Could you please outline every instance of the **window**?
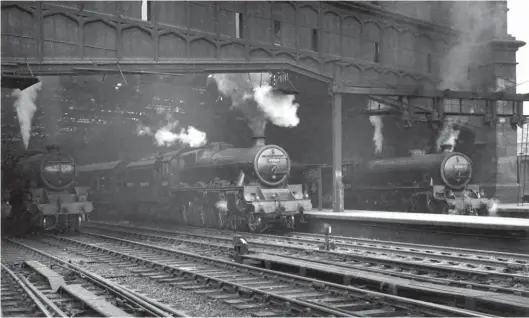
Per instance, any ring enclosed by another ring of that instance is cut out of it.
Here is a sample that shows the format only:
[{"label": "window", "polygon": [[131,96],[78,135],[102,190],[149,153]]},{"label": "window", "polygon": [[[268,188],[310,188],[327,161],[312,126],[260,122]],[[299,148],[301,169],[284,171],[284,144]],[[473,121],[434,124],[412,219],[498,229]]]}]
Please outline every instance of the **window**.
[{"label": "window", "polygon": [[430,73],[432,72],[432,62],[431,55],[429,52],[426,57],[427,68],[427,72]]},{"label": "window", "polygon": [[274,20],[274,25],[273,29],[274,33],[274,44],[279,45],[281,45],[281,22],[277,20]]},{"label": "window", "polygon": [[142,0],[141,7],[141,19],[145,21],[151,21],[152,19],[152,1],[146,0]]},{"label": "window", "polygon": [[240,13],[235,13],[235,32],[236,38],[240,39],[243,38],[243,15]]},{"label": "window", "polygon": [[372,60],[376,63],[379,63],[380,61],[380,49],[379,44],[378,42],[374,42],[374,60]]},{"label": "window", "polygon": [[312,46],[311,46],[313,51],[318,52],[318,30],[316,29],[312,29],[312,40],[311,42]]}]

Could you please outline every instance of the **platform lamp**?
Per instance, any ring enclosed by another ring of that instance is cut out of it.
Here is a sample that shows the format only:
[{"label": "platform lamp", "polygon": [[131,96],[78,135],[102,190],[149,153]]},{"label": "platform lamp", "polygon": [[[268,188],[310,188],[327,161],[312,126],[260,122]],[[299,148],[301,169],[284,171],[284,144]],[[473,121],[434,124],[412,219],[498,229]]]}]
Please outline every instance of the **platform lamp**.
[{"label": "platform lamp", "polygon": [[37,77],[33,76],[6,75],[2,74],[1,79],[1,87],[7,88],[24,90],[27,88],[40,82],[40,81]]}]

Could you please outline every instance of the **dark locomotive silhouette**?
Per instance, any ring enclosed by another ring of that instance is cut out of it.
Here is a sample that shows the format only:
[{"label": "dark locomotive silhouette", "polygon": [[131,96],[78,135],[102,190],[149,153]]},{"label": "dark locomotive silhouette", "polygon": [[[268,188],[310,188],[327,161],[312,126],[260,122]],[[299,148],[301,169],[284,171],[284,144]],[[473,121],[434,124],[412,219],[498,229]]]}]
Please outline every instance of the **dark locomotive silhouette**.
[{"label": "dark locomotive silhouette", "polygon": [[256,137],[252,148],[236,148],[229,144],[221,142],[211,143],[203,147],[189,148],[151,156],[137,161],[117,161],[87,165],[78,168],[79,182],[94,189],[92,197],[99,212],[107,215],[118,214],[120,219],[155,219],[159,221],[172,220],[185,224],[208,227],[240,229],[244,228],[252,232],[262,232],[268,230],[293,230],[296,224],[303,216],[303,212],[312,208],[311,201],[301,185],[288,184],[291,161],[286,151],[277,145],[265,145],[264,138]]},{"label": "dark locomotive silhouette", "polygon": [[406,157],[367,161],[362,163],[351,163],[344,165],[344,190],[346,198],[345,207],[354,209],[399,210],[409,212],[424,212],[446,214],[451,210],[457,214],[487,215],[492,203],[477,184],[470,184],[472,177],[472,160],[461,152],[451,152],[451,146],[443,145],[443,152],[428,154],[416,153]]},{"label": "dark locomotive silhouette", "polygon": [[79,187],[75,186],[75,161],[69,156],[62,153],[57,146],[49,146],[46,151],[38,150],[31,150],[22,155],[15,158],[8,169],[4,169],[6,176],[3,181],[2,214],[2,223],[3,233],[9,235],[22,235],[35,231],[76,231],[86,219],[88,214],[94,209],[92,203],[87,201],[88,188]]}]

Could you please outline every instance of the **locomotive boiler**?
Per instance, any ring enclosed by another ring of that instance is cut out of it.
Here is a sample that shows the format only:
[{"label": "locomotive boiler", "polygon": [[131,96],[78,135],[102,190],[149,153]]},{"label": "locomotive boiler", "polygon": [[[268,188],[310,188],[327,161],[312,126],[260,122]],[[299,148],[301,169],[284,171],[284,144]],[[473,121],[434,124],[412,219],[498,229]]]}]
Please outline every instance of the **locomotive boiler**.
[{"label": "locomotive boiler", "polygon": [[[105,177],[98,177],[100,184],[104,178],[108,181],[113,174],[113,184],[98,189],[98,195],[110,189],[118,189],[111,210],[120,210],[119,214],[128,218],[136,217],[163,220],[171,219],[185,224],[210,227],[239,229],[244,228],[250,231],[265,231],[269,229],[282,229],[293,230],[297,220],[301,218],[304,211],[313,208],[307,194],[299,184],[288,184],[291,163],[287,152],[279,146],[265,144],[264,138],[255,138],[254,146],[247,148],[236,148],[229,144],[221,142],[216,142],[197,148],[190,148],[151,156],[119,165]],[[101,174],[101,168],[80,167],[84,179],[88,180],[86,184],[93,186],[98,182],[89,179]],[[100,167],[109,165],[99,163]]]},{"label": "locomotive boiler", "polygon": [[77,230],[82,222],[86,220],[86,215],[94,210],[91,202],[87,201],[87,189],[75,186],[75,161],[69,156],[62,153],[58,147],[49,146],[46,151],[28,151],[23,155],[16,158],[12,164],[6,188],[6,195],[9,199],[10,213],[2,213],[3,228],[10,234],[17,235],[25,234],[30,231],[41,230],[47,231],[56,230]]},{"label": "locomotive boiler", "polygon": [[430,154],[414,154],[409,157],[373,160],[355,164],[346,164],[344,175],[345,203],[347,208],[374,210],[395,210],[411,212],[448,213],[452,212],[459,214],[486,215],[493,202],[485,197],[478,185],[471,184],[473,167],[471,159],[462,153],[449,151],[449,146],[443,146],[443,152]]}]

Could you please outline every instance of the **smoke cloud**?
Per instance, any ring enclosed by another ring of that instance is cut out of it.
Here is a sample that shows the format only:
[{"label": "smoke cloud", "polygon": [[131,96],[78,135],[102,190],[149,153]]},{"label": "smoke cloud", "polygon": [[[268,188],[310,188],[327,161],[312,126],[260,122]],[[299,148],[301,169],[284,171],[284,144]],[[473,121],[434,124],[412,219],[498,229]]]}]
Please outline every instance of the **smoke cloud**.
[{"label": "smoke cloud", "polygon": [[215,82],[220,93],[225,96],[231,98],[232,104],[231,108],[240,110],[244,114],[253,133],[258,136],[264,136],[267,121],[271,121],[274,125],[282,127],[294,127],[298,125],[300,120],[297,115],[297,111],[299,104],[294,103],[295,95],[280,96],[273,93],[270,84],[271,75],[268,73],[233,73],[231,74],[215,74],[210,76]]},{"label": "smoke cloud", "polygon": [[164,146],[169,147],[177,142],[194,147],[199,147],[205,145],[207,142],[206,133],[197,129],[191,125],[187,129],[181,128],[179,133],[173,132],[178,125],[178,121],[174,121],[162,127],[153,133],[152,128],[141,125],[138,126],[137,131],[138,135],[143,136],[147,135],[149,136],[153,136],[155,141],[158,146]]},{"label": "smoke cloud", "polygon": [[458,129],[457,126],[461,121],[456,118],[450,118],[445,121],[442,130],[437,139],[436,144],[437,151],[440,151],[442,145],[449,145],[452,147],[449,151],[453,151],[460,133],[459,127]]},{"label": "smoke cloud", "polygon": [[31,126],[33,117],[37,108],[36,101],[39,92],[42,87],[42,81],[41,81],[21,91],[20,89],[15,89],[12,94],[15,99],[14,106],[16,110],[21,132],[23,143],[26,149],[28,148],[31,130]]},{"label": "smoke cloud", "polygon": [[[450,7],[450,11],[449,15],[451,27],[461,32],[460,36],[444,55],[440,65],[440,72],[441,82],[439,86],[440,89],[462,90],[476,90],[473,86],[481,84],[473,77],[480,76],[476,66],[484,62],[488,57],[484,52],[489,51],[488,44],[491,39],[491,34],[496,36],[501,35],[501,17],[496,14],[490,2],[484,1],[463,1],[459,2],[446,2]],[[459,116],[454,119],[446,119],[443,124],[443,128],[437,139],[437,149],[440,150],[441,145],[444,143],[452,145],[452,151],[459,135],[459,130],[454,129],[454,124],[465,121],[464,117]],[[452,101],[445,99],[444,104],[445,110]]]},{"label": "smoke cloud", "polygon": [[374,129],[373,141],[375,146],[375,153],[379,154],[382,152],[383,142],[383,134],[382,132],[383,124],[381,116],[373,115],[374,116],[369,116],[369,119]]},{"label": "smoke cloud", "polygon": [[299,117],[297,115],[297,110],[300,104],[294,103],[295,95],[278,95],[272,93],[272,87],[267,85],[267,86],[258,87],[254,89],[254,98],[257,104],[267,117],[274,125],[282,127],[294,127],[298,125],[300,121]]},{"label": "smoke cloud", "polygon": [[484,48],[490,39],[490,34],[495,34],[495,30],[500,24],[500,17],[494,15],[489,2],[485,1],[463,1],[459,2],[450,2],[446,4],[452,6],[449,14],[451,27],[462,32],[455,45],[451,46],[441,62],[440,73],[442,81],[439,88],[441,89],[464,90],[472,90],[471,82],[468,78],[468,72],[473,63],[479,63],[484,57]]}]

